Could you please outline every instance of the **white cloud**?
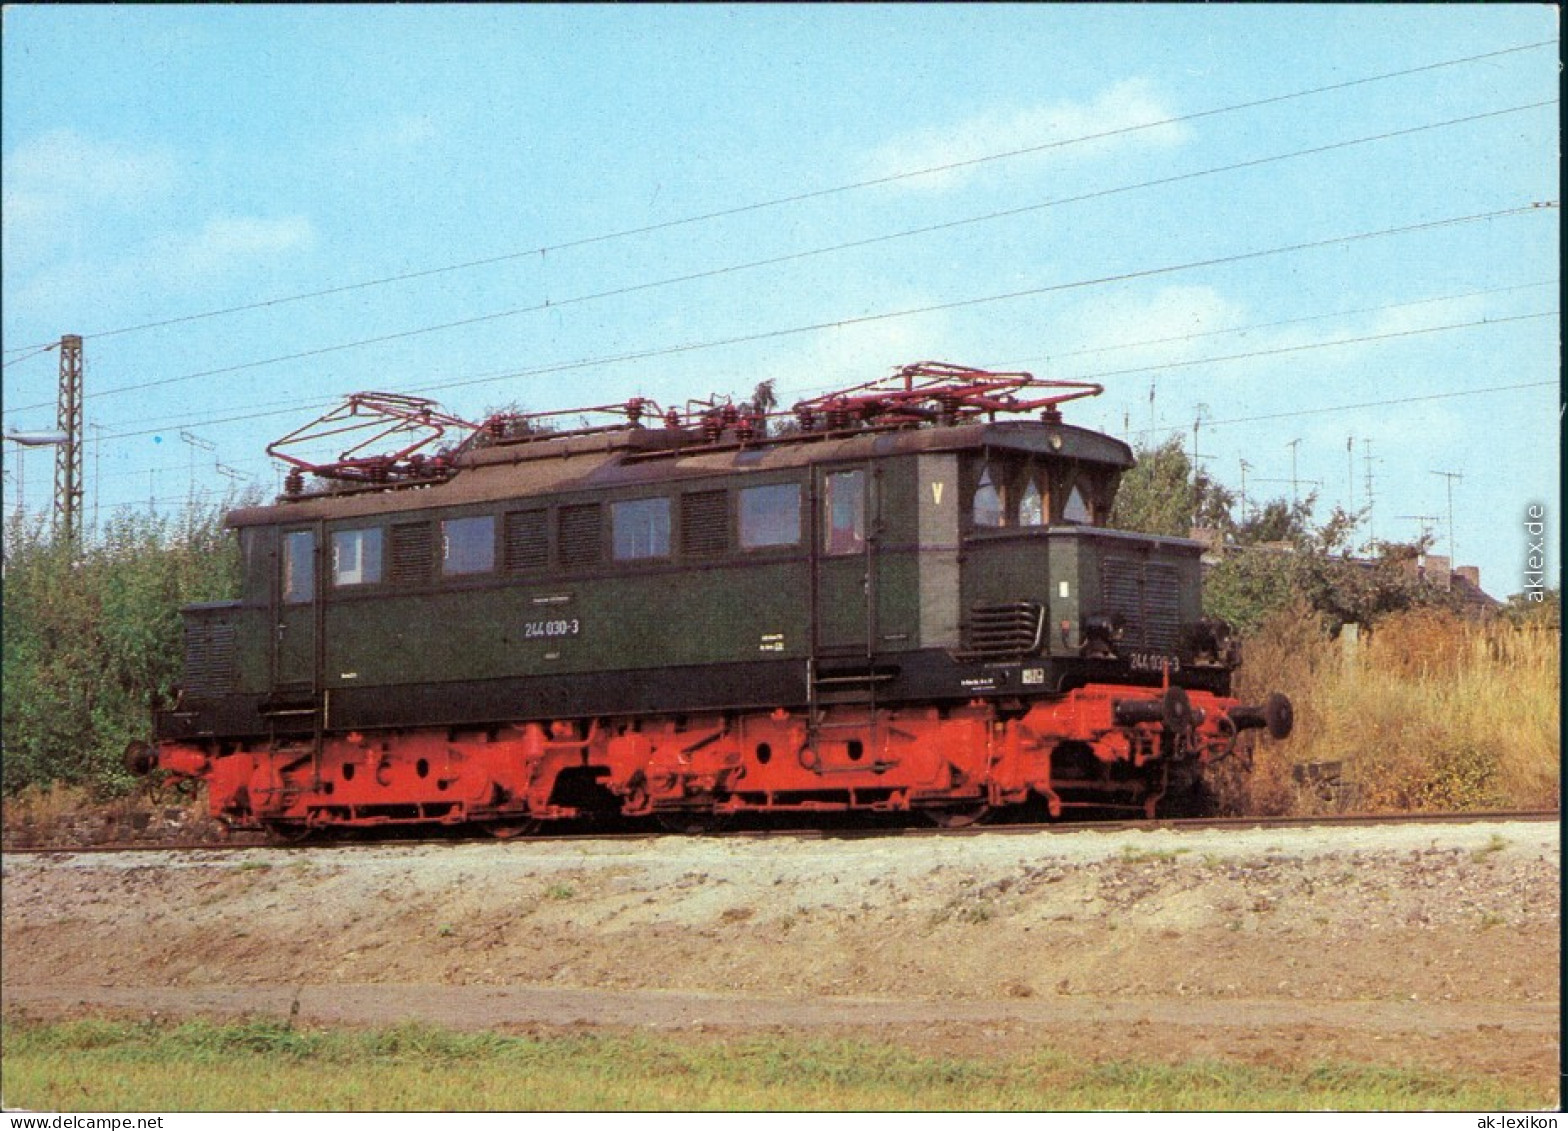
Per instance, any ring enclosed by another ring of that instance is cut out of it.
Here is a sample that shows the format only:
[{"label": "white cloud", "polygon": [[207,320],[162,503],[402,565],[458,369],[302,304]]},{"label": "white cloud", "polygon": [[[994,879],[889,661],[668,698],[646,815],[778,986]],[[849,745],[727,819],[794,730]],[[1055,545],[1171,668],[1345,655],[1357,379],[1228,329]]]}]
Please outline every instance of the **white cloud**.
[{"label": "white cloud", "polygon": [[1482,320],[1497,306],[1495,296],[1483,295],[1469,295],[1462,297],[1407,303],[1378,312],[1378,317],[1363,327],[1341,336],[1397,334],[1445,325],[1461,324]]},{"label": "white cloud", "polygon": [[1111,297],[1078,307],[1063,323],[1079,331],[1070,344],[1066,340],[1053,368],[1063,376],[1104,373],[1131,369],[1140,365],[1166,365],[1217,352],[1216,344],[1235,339],[1199,337],[1247,323],[1247,308],[1208,286],[1176,286],[1162,288],[1150,295],[1132,294]]},{"label": "white cloud", "polygon": [[120,204],[130,208],[169,191],[177,181],[174,157],[162,148],[141,149],[121,143],[96,141],[67,130],[57,130],[35,137],[17,148],[4,163],[6,193],[45,194],[69,206]]},{"label": "white cloud", "polygon": [[[989,110],[962,122],[910,132],[888,142],[870,154],[868,177],[886,177],[916,170],[942,167],[975,160],[988,155],[1047,145],[1040,155],[1103,158],[1133,147],[1167,149],[1184,143],[1191,134],[1185,125],[1169,121],[1177,113],[1161,101],[1147,80],[1133,79],[1114,84],[1090,102],[1059,102],[1041,106]],[[910,189],[945,190],[955,188],[987,165],[971,164],[899,182]]]},{"label": "white cloud", "polygon": [[246,266],[289,252],[308,249],[314,244],[315,234],[310,221],[306,217],[295,216],[272,219],[240,216],[209,219],[197,233],[174,236],[169,242],[166,263],[175,271],[197,275],[212,275],[236,266]]},{"label": "white cloud", "polygon": [[[946,313],[937,313],[855,324],[788,338],[786,347],[775,341],[750,344],[731,350],[698,352],[670,359],[654,379],[641,382],[624,392],[653,398],[662,404],[679,406],[698,391],[749,395],[760,382],[773,381],[780,409],[786,412],[795,402],[891,375],[896,368],[917,361],[931,359],[965,363],[974,361],[973,353],[955,349]],[[927,305],[933,300],[905,292],[897,306],[911,308]]]},{"label": "white cloud", "polygon": [[[317,234],[308,219],[301,217],[263,218],[230,216],[210,219],[197,228],[163,232],[114,255],[63,254],[54,257],[13,284],[9,297],[46,321],[52,318],[80,318],[82,310],[123,301],[126,295],[157,296],[159,301],[180,301],[231,281],[259,278],[286,257],[311,250]],[[157,318],[166,312],[154,304],[131,318]]]},{"label": "white cloud", "polygon": [[403,114],[385,118],[378,118],[346,136],[347,152],[345,160],[354,163],[390,158],[405,159],[412,152],[427,148],[440,137],[435,120],[430,114]]},{"label": "white cloud", "polygon": [[69,130],[57,130],[32,138],[17,147],[3,162],[3,178],[4,254],[25,260],[48,255],[51,250],[71,241],[78,229],[90,219],[107,212],[126,213],[168,196],[178,182],[175,156],[161,147],[144,148],[87,138]]},{"label": "white cloud", "polygon": [[[1483,319],[1492,305],[1485,295],[1441,300],[1245,328],[1258,320],[1248,306],[1209,286],[1165,287],[1151,294],[1131,293],[1079,305],[1059,323],[1075,335],[1057,339],[1064,348],[1050,358],[1056,375],[1109,375],[1119,382],[1144,383],[1142,366],[1165,387],[1183,387],[1200,374],[1204,382],[1226,381],[1233,388],[1283,380],[1330,381],[1384,355],[1405,334],[1418,347],[1429,338],[1422,330]],[[1429,340],[1441,347],[1448,339],[1437,333]]]},{"label": "white cloud", "polygon": [[76,310],[114,294],[160,286],[181,293],[220,281],[226,273],[264,268],[281,257],[313,248],[317,236],[309,219],[297,215],[274,217],[222,214],[204,219],[179,211],[189,163],[173,150],[94,139],[69,130],[56,130],[27,140],[6,156],[3,165],[4,248],[9,296],[49,310]]},{"label": "white cloud", "polygon": [[[900,366],[923,360],[938,360],[964,363],[970,359],[952,356],[949,320],[942,311],[929,314],[845,326],[812,335],[808,346],[784,359],[763,360],[757,367],[758,380],[775,379],[778,398],[782,407],[832,391],[890,376]],[[923,303],[913,300],[900,305],[917,308]]]}]

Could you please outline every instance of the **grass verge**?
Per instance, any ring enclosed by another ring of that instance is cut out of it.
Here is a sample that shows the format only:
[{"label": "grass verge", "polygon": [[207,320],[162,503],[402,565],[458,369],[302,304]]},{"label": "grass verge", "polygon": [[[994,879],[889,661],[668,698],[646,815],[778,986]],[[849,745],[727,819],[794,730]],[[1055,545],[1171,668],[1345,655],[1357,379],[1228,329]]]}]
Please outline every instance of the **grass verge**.
[{"label": "grass verge", "polygon": [[565,1032],[541,1036],[459,1032],[412,1025],[380,1029],[294,1028],[277,1021],[159,1023],[93,1019],[45,1024],[12,1016],[0,1024],[0,1083],[7,1106],[54,1111],[751,1110],[1520,1110],[1552,1103],[1543,1085],[1406,1068],[1325,1063],[1283,1068],[1206,1059],[1174,1064],[1120,1060],[1089,1063],[1043,1048],[1027,1055],[969,1058],[936,1055],[880,1043],[770,1035],[717,1038]]}]

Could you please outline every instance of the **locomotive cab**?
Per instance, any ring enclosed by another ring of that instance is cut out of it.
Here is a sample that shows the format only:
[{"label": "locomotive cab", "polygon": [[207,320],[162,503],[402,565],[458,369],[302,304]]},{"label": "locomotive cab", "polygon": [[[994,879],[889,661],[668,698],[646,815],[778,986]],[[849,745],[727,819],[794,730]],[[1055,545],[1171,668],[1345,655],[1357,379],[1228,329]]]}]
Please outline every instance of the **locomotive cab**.
[{"label": "locomotive cab", "polygon": [[[968,655],[1008,655],[1028,638],[1028,653],[1049,659],[1060,669],[1051,686],[1064,691],[1118,660],[1131,680],[1213,664],[1218,657],[1203,649],[1200,544],[1192,540],[1116,532],[1107,525],[1121,474],[1133,465],[1127,446],[1106,436],[1055,426],[1035,426],[1004,437],[988,436],[986,444],[967,456],[964,469],[964,598],[968,612],[962,650]],[[1200,677],[1199,685],[1221,693],[1229,689],[1223,681]]]}]

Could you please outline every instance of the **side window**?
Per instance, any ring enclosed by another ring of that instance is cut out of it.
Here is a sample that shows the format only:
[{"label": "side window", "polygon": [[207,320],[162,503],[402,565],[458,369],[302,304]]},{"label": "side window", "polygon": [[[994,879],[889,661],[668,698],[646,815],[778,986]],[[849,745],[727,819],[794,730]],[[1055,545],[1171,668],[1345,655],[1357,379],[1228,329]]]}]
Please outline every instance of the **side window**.
[{"label": "side window", "polygon": [[1079,484],[1075,483],[1071,489],[1069,496],[1063,510],[1063,521],[1068,523],[1089,525],[1093,521],[1089,506]]},{"label": "side window", "polygon": [[1006,511],[1000,469],[987,462],[982,468],[974,496],[972,509],[973,521],[976,526],[999,527],[1005,525]]},{"label": "side window", "polygon": [[1048,505],[1049,491],[1041,486],[1045,473],[1041,471],[1030,471],[1019,499],[1018,523],[1021,527],[1042,526],[1046,525],[1048,520]]},{"label": "side window", "polygon": [[283,555],[283,601],[290,604],[307,603],[314,599],[315,582],[314,573],[314,532],[306,530],[291,532],[284,536]]},{"label": "side window", "polygon": [[333,586],[343,587],[377,583],[381,580],[382,558],[382,532],[378,527],[359,530],[336,531],[332,535],[333,569]]},{"label": "side window", "polygon": [[1078,481],[1084,492],[1084,497],[1090,516],[1087,522],[1091,525],[1099,527],[1104,526],[1109,522],[1109,516],[1116,486],[1115,476],[1106,474],[1097,470],[1093,473],[1081,474]]},{"label": "side window", "polygon": [[800,508],[800,485],[795,482],[744,488],[739,493],[739,536],[741,548],[747,550],[799,544],[801,531]]},{"label": "side window", "polygon": [[443,545],[442,560],[442,573],[448,577],[489,572],[495,568],[495,521],[493,516],[485,515],[472,517],[445,520],[442,524]]},{"label": "side window", "polygon": [[865,473],[862,469],[829,474],[825,477],[824,516],[824,553],[834,555],[855,553],[865,549],[866,535]]},{"label": "side window", "polygon": [[612,503],[611,518],[613,552],[615,560],[632,560],[669,557],[670,551],[670,501],[666,498],[653,498]]},{"label": "side window", "polygon": [[1122,477],[1119,472],[1111,472],[1101,475],[1098,479],[1097,499],[1093,508],[1094,524],[1101,527],[1108,526]]}]

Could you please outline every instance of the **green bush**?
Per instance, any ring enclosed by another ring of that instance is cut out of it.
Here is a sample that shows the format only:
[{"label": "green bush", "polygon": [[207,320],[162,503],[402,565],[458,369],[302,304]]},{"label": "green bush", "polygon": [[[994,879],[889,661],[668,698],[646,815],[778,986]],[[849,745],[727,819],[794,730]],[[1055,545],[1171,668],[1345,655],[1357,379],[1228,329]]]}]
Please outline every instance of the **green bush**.
[{"label": "green bush", "polygon": [[184,647],[179,609],[183,604],[232,598],[238,591],[238,554],[232,538],[222,529],[221,508],[192,506],[178,519],[122,510],[99,535],[77,546],[49,535],[41,519],[12,519],[6,531],[3,607],[3,758],[0,762],[0,786],[8,796],[24,788],[60,782],[86,786],[105,794],[121,792],[131,784],[119,758],[129,740],[148,737],[152,707],[170,696],[180,676]]}]

